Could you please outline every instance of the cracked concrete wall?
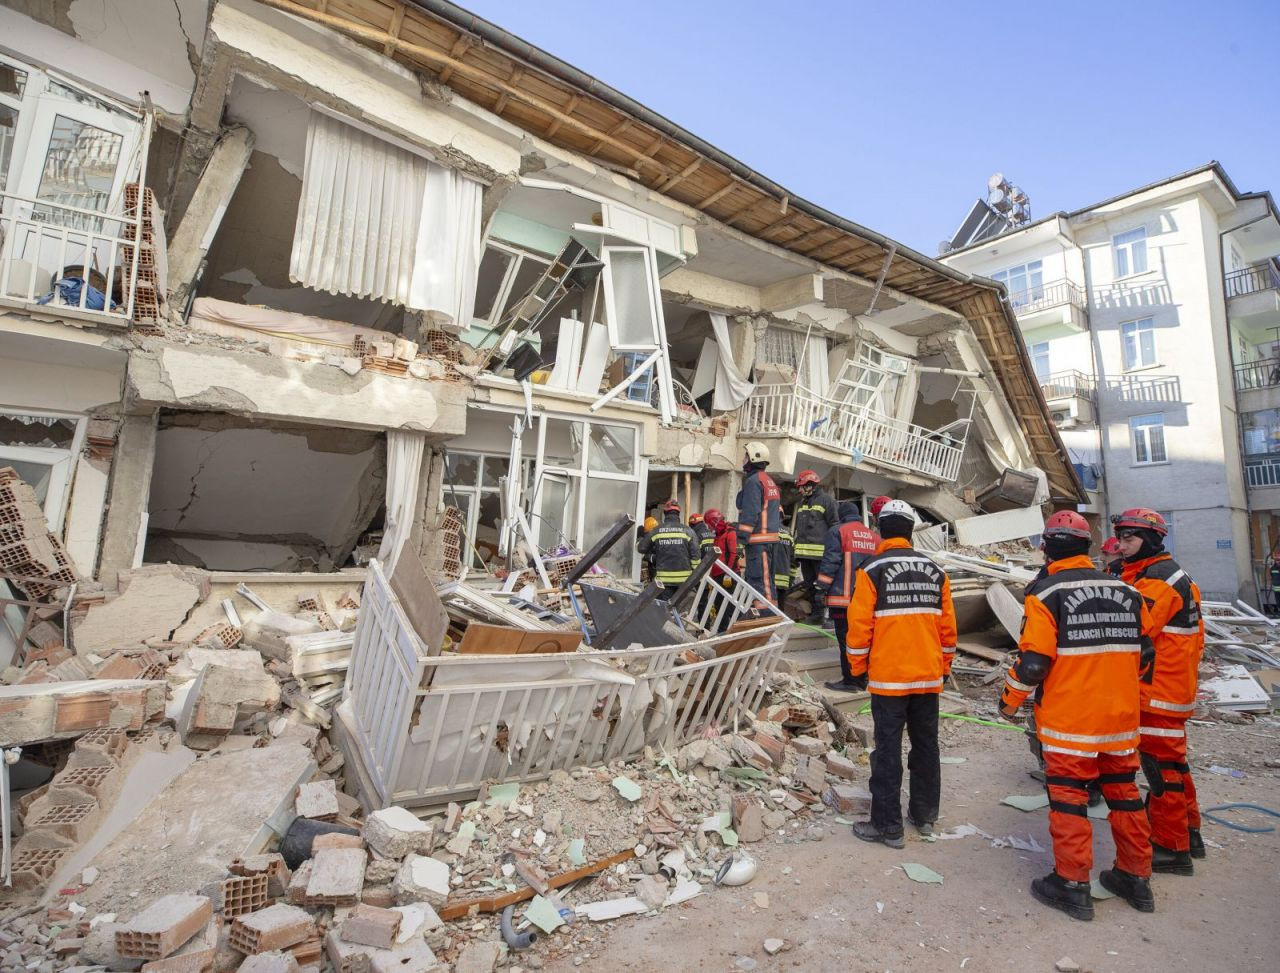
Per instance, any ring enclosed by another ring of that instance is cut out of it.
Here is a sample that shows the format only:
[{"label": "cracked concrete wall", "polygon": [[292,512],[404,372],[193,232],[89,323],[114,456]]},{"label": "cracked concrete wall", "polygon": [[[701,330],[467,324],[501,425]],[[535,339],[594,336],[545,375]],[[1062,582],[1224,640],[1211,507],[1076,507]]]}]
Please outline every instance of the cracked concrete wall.
[{"label": "cracked concrete wall", "polygon": [[146,560],[173,560],[215,570],[296,570],[310,568],[326,571],[341,565],[382,504],[385,493],[385,447],[382,435],[363,431],[260,423],[220,414],[165,413],[157,434],[155,467],[152,478]]}]

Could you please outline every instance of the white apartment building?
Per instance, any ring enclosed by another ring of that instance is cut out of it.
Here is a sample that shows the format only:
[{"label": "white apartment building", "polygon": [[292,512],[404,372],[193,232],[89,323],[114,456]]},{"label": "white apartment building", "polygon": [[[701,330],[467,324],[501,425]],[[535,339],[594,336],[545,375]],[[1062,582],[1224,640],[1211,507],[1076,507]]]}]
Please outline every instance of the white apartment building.
[{"label": "white apartment building", "polygon": [[983,200],[974,206],[942,262],[1005,283],[1045,399],[1091,499],[1081,509],[1105,536],[1109,515],[1137,505],[1158,509],[1171,523],[1170,547],[1209,598],[1258,600],[1280,532],[1280,283],[1275,256],[1280,250],[1280,218],[1270,194],[1239,192],[1217,162],[1071,212],[1059,212],[1011,230]]}]

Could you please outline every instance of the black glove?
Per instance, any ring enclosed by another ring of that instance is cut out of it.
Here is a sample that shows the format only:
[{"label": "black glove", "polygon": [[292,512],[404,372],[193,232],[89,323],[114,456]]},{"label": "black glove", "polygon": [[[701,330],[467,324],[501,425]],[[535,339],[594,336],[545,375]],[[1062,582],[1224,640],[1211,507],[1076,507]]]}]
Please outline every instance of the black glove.
[{"label": "black glove", "polygon": [[1003,721],[1013,723],[1019,723],[1023,722],[1024,718],[1020,707],[1011,709],[1007,707],[1002,698],[997,701],[998,716]]}]

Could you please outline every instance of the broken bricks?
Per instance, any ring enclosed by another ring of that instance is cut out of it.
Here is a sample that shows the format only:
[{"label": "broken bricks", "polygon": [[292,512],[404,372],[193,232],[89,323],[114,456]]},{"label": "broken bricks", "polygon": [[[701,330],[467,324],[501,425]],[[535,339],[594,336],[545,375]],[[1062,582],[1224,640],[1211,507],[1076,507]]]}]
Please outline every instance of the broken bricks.
[{"label": "broken bricks", "polygon": [[403,917],[402,913],[391,909],[360,905],[342,922],[339,934],[343,941],[385,949],[391,949],[395,944]]},{"label": "broken bricks", "polygon": [[316,931],[312,917],[302,909],[281,902],[265,909],[236,919],[230,928],[229,939],[232,947],[247,955],[284,949],[301,943],[314,935]]},{"label": "broken bricks", "polygon": [[167,895],[155,902],[117,930],[115,936],[115,949],[121,957],[148,960],[159,960],[168,957],[205,927],[212,915],[212,906],[209,898],[202,895]]}]

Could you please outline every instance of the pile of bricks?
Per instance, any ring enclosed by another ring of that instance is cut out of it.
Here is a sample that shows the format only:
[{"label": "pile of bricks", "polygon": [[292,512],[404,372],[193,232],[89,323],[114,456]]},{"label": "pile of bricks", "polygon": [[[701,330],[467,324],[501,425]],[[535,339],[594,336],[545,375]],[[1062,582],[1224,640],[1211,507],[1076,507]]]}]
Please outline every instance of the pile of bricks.
[{"label": "pile of bricks", "polygon": [[0,468],[0,576],[12,581],[27,598],[34,600],[46,599],[59,589],[76,581],[77,577],[61,541],[49,531],[41,506],[33,489],[21,479],[12,467]]},{"label": "pile of bricks", "polygon": [[141,194],[141,228],[140,243],[136,255],[132,245],[122,247],[121,273],[126,287],[136,265],[136,279],[132,320],[134,324],[143,326],[140,330],[158,332],[161,325],[164,296],[158,274],[158,263],[156,258],[155,195],[149,187],[140,194],[136,182],[125,185],[125,216],[130,219],[139,218],[139,198]]}]

